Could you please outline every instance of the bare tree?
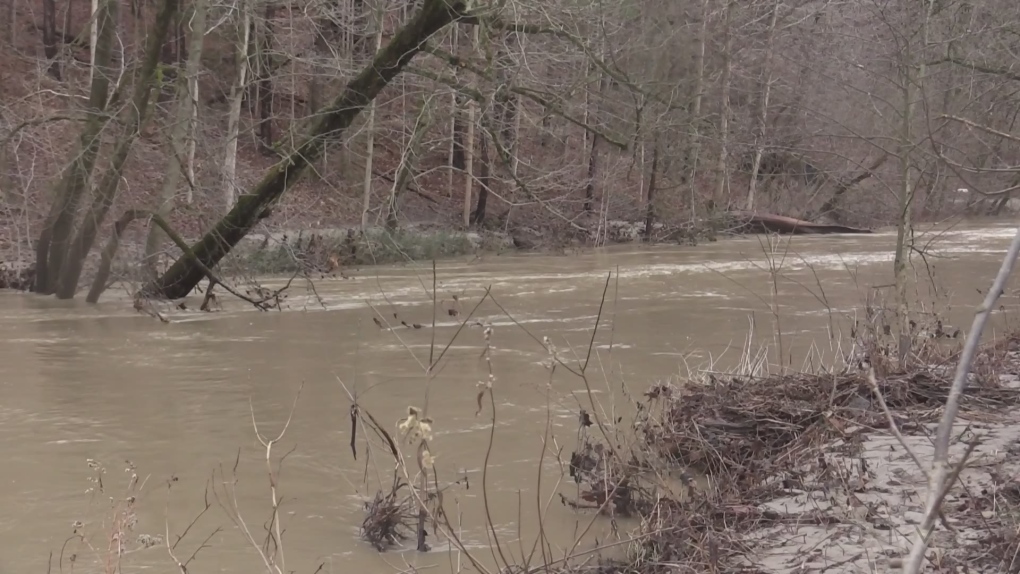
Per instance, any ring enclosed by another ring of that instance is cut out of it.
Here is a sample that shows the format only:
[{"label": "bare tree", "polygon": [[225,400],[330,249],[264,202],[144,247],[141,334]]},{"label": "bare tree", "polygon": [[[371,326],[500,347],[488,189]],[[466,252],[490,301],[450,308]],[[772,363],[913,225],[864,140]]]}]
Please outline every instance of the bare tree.
[{"label": "bare tree", "polygon": [[[375,125],[376,103],[374,99],[369,103],[368,115],[366,126],[367,134],[365,168],[363,184],[362,209],[361,229],[367,228],[369,215],[371,208],[372,190],[374,177],[373,162],[375,155]],[[374,53],[378,53],[381,48],[384,23],[385,7],[381,0],[380,0],[374,11],[375,16]]]},{"label": "bare tree", "polygon": [[768,29],[764,59],[762,66],[762,76],[760,92],[760,107],[758,111],[753,160],[746,204],[746,210],[753,211],[755,206],[756,186],[764,148],[765,132],[767,125],[768,109],[773,80],[772,62],[774,51],[774,36],[781,3],[777,0],[772,5]]},{"label": "bare tree", "polygon": [[238,139],[240,134],[240,119],[242,105],[247,87],[251,43],[252,9],[251,0],[236,0],[240,17],[237,23],[238,36],[235,45],[236,77],[231,87],[229,102],[230,106],[227,133],[226,149],[223,164],[222,174],[223,202],[224,213],[228,213],[233,206],[239,189],[236,176]]},{"label": "bare tree", "polygon": [[74,229],[74,219],[99,152],[101,132],[107,120],[106,112],[109,89],[113,71],[110,67],[117,16],[118,1],[114,0],[100,2],[94,16],[98,32],[97,40],[92,44],[95,54],[88,107],[85,124],[80,133],[78,145],[63,178],[56,184],[55,197],[41,231],[36,246],[36,280],[35,291],[44,294],[54,293]]},{"label": "bare tree", "polygon": [[[174,204],[182,174],[186,177],[186,185],[190,193],[194,185],[194,143],[195,117],[198,105],[197,90],[206,29],[207,0],[194,0],[190,20],[191,24],[190,45],[185,72],[177,78],[177,105],[174,122],[167,148],[167,160],[160,200],[155,212],[165,219],[169,214]],[[151,226],[146,242],[144,263],[151,278],[155,278],[157,274],[156,260],[163,237],[162,230],[157,226]]]}]

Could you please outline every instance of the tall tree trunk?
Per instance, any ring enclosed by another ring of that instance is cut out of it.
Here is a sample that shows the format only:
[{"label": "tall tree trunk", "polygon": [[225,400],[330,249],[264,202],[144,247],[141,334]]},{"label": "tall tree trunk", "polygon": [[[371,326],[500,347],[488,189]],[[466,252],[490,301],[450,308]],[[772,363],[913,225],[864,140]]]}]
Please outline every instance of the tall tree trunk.
[{"label": "tall tree trunk", "polygon": [[[471,210],[474,182],[473,166],[475,153],[476,125],[476,115],[475,102],[470,98],[467,102],[467,115],[465,145],[464,193],[463,202],[463,223],[466,228],[471,225]],[[468,52],[473,53],[478,49],[479,41],[479,32],[476,25],[473,29]]]},{"label": "tall tree trunk", "polygon": [[593,211],[593,204],[595,193],[595,181],[597,173],[597,165],[599,136],[598,132],[592,132],[590,151],[588,159],[586,184],[585,189],[585,200],[583,206],[583,211],[589,213]]},{"label": "tall tree trunk", "polygon": [[[374,99],[369,105],[369,111],[366,126],[366,136],[367,134],[365,169],[363,183],[362,211],[361,226],[363,230],[367,228],[371,203],[374,172],[373,168],[374,158],[376,103]],[[375,11],[375,54],[381,49],[384,21],[385,7],[382,0],[377,0],[378,4]]]},{"label": "tall tree trunk", "polygon": [[[165,168],[160,202],[155,212],[166,220],[173,207],[181,174],[187,170],[189,179],[187,183],[189,191],[192,183],[191,167],[185,158],[191,153],[188,139],[196,103],[190,87],[197,79],[200,72],[206,25],[207,0],[194,0],[191,24],[190,47],[187,51],[189,55],[184,74],[178,78],[177,103],[175,118],[167,151],[167,163]],[[146,243],[144,265],[151,279],[157,278],[156,261],[164,235],[160,227],[153,224],[150,228]]]},{"label": "tall tree trunk", "polygon": [[237,0],[240,6],[241,18],[239,25],[240,36],[235,46],[237,62],[235,83],[231,87],[227,134],[226,151],[223,166],[222,177],[224,213],[228,213],[233,207],[238,190],[236,174],[240,116],[247,84],[248,60],[250,45],[251,17],[251,7],[248,0]]},{"label": "tall tree trunk", "polygon": [[474,169],[475,128],[475,106],[473,100],[467,100],[467,114],[465,141],[464,149],[465,153],[464,184],[463,211],[463,224],[469,227],[471,219],[471,206],[473,194],[474,180],[473,167]]},{"label": "tall tree trunk", "polygon": [[250,194],[242,195],[233,209],[220,221],[161,277],[145,285],[139,295],[179,299],[187,296],[204,276],[203,268],[212,269],[245,237],[259,220],[269,216],[271,207],[285,192],[307,166],[321,157],[327,133],[335,137],[347,129],[360,112],[403,70],[431,36],[463,15],[465,8],[465,0],[423,0],[422,7],[414,17],[394,35],[392,39],[358,75],[352,79],[338,96],[317,115],[309,120],[305,133],[296,146],[283,160],[270,169]]},{"label": "tall tree trunk", "polygon": [[480,226],[484,221],[486,216],[487,202],[493,180],[492,175],[493,166],[489,151],[487,138],[483,135],[480,139],[479,168],[479,192],[475,207],[470,219],[471,225]]},{"label": "tall tree trunk", "polygon": [[733,7],[735,0],[723,0],[725,4],[724,33],[725,37],[723,55],[723,65],[720,100],[720,119],[719,124],[720,148],[717,167],[718,177],[717,190],[714,198],[716,207],[723,210],[727,209],[728,199],[727,195],[728,183],[729,124],[730,108],[730,96],[732,65],[732,54],[733,36],[731,28]]},{"label": "tall tree trunk", "polygon": [[60,64],[57,58],[59,54],[57,41],[56,20],[56,9],[55,0],[43,0],[42,4],[43,10],[43,35],[44,55],[50,63],[48,69],[48,73],[55,79],[61,81],[61,73]]},{"label": "tall tree trunk", "polygon": [[274,42],[273,20],[275,16],[276,7],[273,2],[268,2],[265,8],[261,39],[258,49],[259,76],[257,81],[259,116],[258,133],[261,144],[262,153],[270,156],[275,155],[274,146],[273,124],[272,120],[274,96],[272,78],[272,53]]},{"label": "tall tree trunk", "polygon": [[114,147],[110,167],[106,170],[87,213],[85,214],[78,233],[68,251],[67,257],[60,274],[56,292],[58,299],[71,299],[76,291],[85,260],[94,242],[99,229],[115,199],[125,164],[130,154],[131,148],[146,122],[153,89],[156,85],[161,46],[166,40],[179,8],[180,0],[163,0],[154,27],[148,34],[143,63],[134,81],[134,92],[131,104],[125,106],[120,123],[126,127],[126,131]]},{"label": "tall tree trunk", "polygon": [[41,231],[36,247],[36,276],[35,291],[44,294],[52,294],[55,290],[74,229],[75,218],[83,195],[94,167],[101,143],[101,131],[107,121],[106,110],[113,71],[110,67],[113,40],[116,30],[118,0],[104,0],[95,14],[95,20],[99,31],[98,40],[94,45],[96,71],[92,73],[89,102],[86,110],[87,118],[80,134],[78,147],[74,150],[70,165],[57,185],[55,197]]},{"label": "tall tree trunk", "polygon": [[9,0],[8,5],[8,13],[7,17],[8,23],[8,43],[13,46],[17,44],[17,31],[18,27],[17,16],[17,4],[18,0]]},{"label": "tall tree trunk", "polygon": [[[96,70],[97,54],[100,32],[99,17],[98,12],[100,8],[100,3],[104,0],[91,0],[90,21],[90,45],[89,43],[90,57],[89,81],[92,82]],[[116,16],[113,21],[117,22]]]},{"label": "tall tree trunk", "polygon": [[[600,132],[596,130],[592,130],[589,134],[589,130],[585,130],[586,138],[590,134],[591,142],[588,156],[587,169],[587,176],[585,188],[585,197],[583,205],[583,211],[590,214],[593,210],[593,205],[595,193],[595,181],[597,173],[598,146],[600,138]],[[599,125],[596,105],[590,103],[590,96],[586,95],[587,102],[585,108],[585,125]],[[606,74],[600,71],[598,83],[598,96],[602,96],[607,80]],[[588,122],[590,116],[596,116],[595,122]],[[591,63],[588,68],[591,69]]]},{"label": "tall tree trunk", "polygon": [[404,150],[391,191],[387,207],[386,227],[392,231],[396,229],[398,224],[398,208],[401,197],[407,188],[417,167],[421,153],[422,141],[432,124],[433,118],[433,98],[427,95],[427,99],[423,102],[409,141]]},{"label": "tall tree trunk", "polygon": [[755,147],[746,206],[747,211],[753,211],[756,199],[756,187],[763,151],[768,110],[772,81],[772,64],[774,49],[774,36],[780,4],[778,0],[774,4],[772,9],[766,43],[766,49],[762,69],[762,85],[760,89],[760,106],[758,112],[755,140]]},{"label": "tall tree trunk", "polygon": [[651,172],[645,198],[646,206],[645,223],[644,238],[646,242],[650,242],[652,237],[655,216],[654,203],[657,180],[657,175],[659,164],[659,146],[657,137],[653,143],[652,156]]},{"label": "tall tree trunk", "polygon": [[694,93],[690,116],[690,140],[689,144],[691,149],[687,177],[690,188],[690,215],[692,220],[696,218],[698,205],[697,198],[698,186],[696,180],[702,146],[701,141],[702,106],[705,81],[705,66],[706,46],[708,38],[708,23],[710,11],[711,0],[703,0],[701,20],[699,31],[695,67],[695,80]]},{"label": "tall tree trunk", "polygon": [[[916,191],[914,179],[914,135],[913,126],[918,94],[923,97],[923,83],[925,72],[924,58],[929,56],[924,48],[928,45],[929,23],[934,4],[929,1],[926,5],[926,15],[922,17],[922,32],[923,44],[920,54],[915,54],[911,38],[907,38],[900,58],[902,107],[900,131],[897,150],[900,167],[899,211],[897,225],[897,238],[894,265],[898,325],[897,329],[899,362],[902,369],[909,360],[912,343],[912,334],[908,288],[908,265],[913,246],[912,208]],[[915,65],[915,59],[921,63]]]},{"label": "tall tree trunk", "polygon": [[365,0],[352,0],[350,16],[351,25],[347,27],[349,34],[349,39],[350,53],[355,62],[361,63],[371,58],[372,54],[368,36],[369,23],[373,20],[373,14],[370,8],[366,4]]},{"label": "tall tree trunk", "polygon": [[519,125],[519,112],[518,97],[510,90],[510,86],[512,74],[509,47],[519,42],[520,36],[515,32],[506,32],[503,45],[498,49],[495,61],[500,85],[496,92],[496,108],[500,133],[493,136],[501,137],[503,147],[511,152],[512,158],[511,172],[516,175],[519,162],[517,151],[517,132]]},{"label": "tall tree trunk", "polygon": [[[191,102],[190,107],[191,114],[188,119],[187,132],[187,144],[185,170],[188,179],[185,200],[188,205],[193,203],[193,192],[197,185],[195,170],[195,162],[198,134],[198,122],[200,102],[199,89],[199,69],[194,73],[188,72],[188,83],[189,87],[188,94]],[[202,52],[203,42],[193,43],[192,50]],[[200,56],[189,57],[189,61],[194,58],[199,62],[198,66],[200,67]],[[204,3],[208,0],[195,0],[195,3]],[[205,33],[205,26],[203,22],[203,38]],[[195,31],[199,26],[195,25]]]},{"label": "tall tree trunk", "polygon": [[[451,127],[452,135],[450,157],[451,179],[454,170],[463,170],[465,166],[465,160],[463,140],[465,130],[461,117],[461,111],[464,105],[465,98],[455,90],[451,90],[452,100]],[[460,25],[455,24],[451,30],[451,54],[458,55],[459,49]],[[453,75],[457,76],[457,70],[453,69]],[[452,190],[452,180],[449,188]]]}]

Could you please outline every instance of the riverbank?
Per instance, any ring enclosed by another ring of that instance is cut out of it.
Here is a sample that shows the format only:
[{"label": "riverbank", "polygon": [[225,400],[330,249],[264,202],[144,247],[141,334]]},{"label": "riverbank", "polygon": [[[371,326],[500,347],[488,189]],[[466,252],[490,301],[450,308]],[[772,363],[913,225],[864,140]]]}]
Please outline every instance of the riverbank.
[{"label": "riverbank", "polygon": [[[298,273],[343,275],[346,269],[370,266],[436,260],[475,255],[498,255],[506,253],[561,253],[598,246],[620,245],[645,241],[645,223],[611,220],[590,231],[583,227],[547,229],[520,227],[509,230],[486,228],[467,230],[449,229],[439,225],[417,224],[391,230],[381,227],[364,230],[357,227],[298,229],[271,228],[248,234],[219,265],[226,275],[256,276]],[[652,226],[651,243],[696,245],[700,241],[716,241],[720,235],[735,234],[731,231],[717,232],[714,227],[692,224],[676,226],[658,223]],[[142,279],[140,263],[144,255],[144,233],[121,240],[112,275],[122,280],[138,281]],[[11,254],[0,258],[0,289],[29,290],[34,279],[34,263]],[[99,262],[99,253],[93,252],[86,263],[85,275],[88,283]],[[166,268],[171,262],[163,255],[156,268]]]},{"label": "riverbank", "polygon": [[[572,457],[572,474],[582,490],[577,506],[593,500],[617,513],[637,513],[643,520],[626,560],[607,565],[601,572],[637,572],[641,573],[742,571],[775,574],[837,571],[843,573],[898,571],[922,518],[928,482],[913,458],[929,469],[933,454],[932,440],[951,382],[956,356],[950,352],[928,367],[873,377],[859,370],[836,375],[708,376],[704,384],[666,384],[653,387],[641,401],[634,446],[609,443],[602,433],[590,433]],[[953,436],[952,457],[957,462],[967,453],[967,463],[945,501],[942,518],[929,548],[936,572],[1019,572],[1020,479],[1020,333],[985,346],[978,358]],[[682,496],[663,487],[663,476],[707,476],[707,483]],[[902,443],[889,430],[890,417],[904,436]]]},{"label": "riverbank", "polygon": [[[332,272],[346,268],[434,260],[471,255],[496,255],[512,252],[548,253],[588,247],[629,244],[646,240],[644,222],[603,221],[597,229],[576,228],[542,229],[519,227],[509,230],[486,228],[465,231],[421,224],[402,227],[395,230],[380,228],[361,229],[353,227],[306,230],[282,230],[248,234],[223,264],[228,270],[253,274],[275,274],[301,271]],[[670,226],[659,223],[652,226],[652,243],[696,244],[700,241],[715,241],[719,234],[712,227],[694,225]]]}]

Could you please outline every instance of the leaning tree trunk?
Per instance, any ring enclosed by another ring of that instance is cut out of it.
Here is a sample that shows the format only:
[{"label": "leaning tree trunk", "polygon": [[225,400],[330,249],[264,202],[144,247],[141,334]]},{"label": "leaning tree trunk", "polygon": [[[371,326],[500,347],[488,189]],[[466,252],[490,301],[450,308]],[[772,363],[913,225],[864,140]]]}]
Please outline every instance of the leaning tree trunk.
[{"label": "leaning tree trunk", "polygon": [[70,165],[57,185],[55,197],[41,231],[36,247],[36,275],[35,292],[51,295],[55,290],[74,229],[75,216],[93,170],[100,146],[100,134],[108,119],[105,112],[108,103],[110,80],[113,74],[109,67],[112,55],[112,45],[116,27],[118,5],[116,0],[106,0],[99,5],[99,11],[94,14],[99,31],[98,42],[94,44],[96,73],[92,74],[89,102],[86,110],[87,118],[79,137],[79,144],[73,153]]},{"label": "leaning tree trunk", "polygon": [[142,295],[179,299],[187,296],[205,275],[204,269],[212,269],[250,231],[259,220],[269,215],[269,210],[308,165],[321,157],[327,136],[335,137],[348,128],[360,112],[404,69],[432,35],[462,15],[466,4],[464,0],[424,0],[422,8],[392,39],[358,75],[352,79],[333,102],[310,120],[305,135],[294,149],[266,174],[250,193],[241,196],[232,210],[192,248],[189,256],[180,259],[158,279],[145,285],[141,291]]},{"label": "leaning tree trunk", "polygon": [[78,233],[68,251],[67,257],[59,277],[56,294],[59,299],[69,299],[74,296],[86,258],[94,242],[99,229],[115,199],[125,164],[130,154],[131,148],[145,123],[152,90],[157,82],[157,70],[163,45],[178,11],[180,0],[163,0],[154,28],[149,32],[142,67],[135,79],[133,101],[126,108],[122,122],[128,130],[117,143],[112,154],[111,165],[105,172],[88,211],[85,215]]}]

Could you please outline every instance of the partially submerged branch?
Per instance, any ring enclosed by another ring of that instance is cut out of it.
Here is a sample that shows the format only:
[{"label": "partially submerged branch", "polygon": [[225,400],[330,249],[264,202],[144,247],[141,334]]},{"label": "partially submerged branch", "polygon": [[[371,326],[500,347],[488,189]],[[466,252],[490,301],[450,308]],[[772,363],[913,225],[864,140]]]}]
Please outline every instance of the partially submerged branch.
[{"label": "partially submerged branch", "polygon": [[107,289],[113,260],[119,247],[120,240],[124,232],[133,221],[140,218],[149,218],[151,222],[164,232],[185,255],[177,261],[189,261],[197,267],[209,281],[209,293],[217,284],[232,295],[251,304],[260,310],[266,311],[276,306],[280,292],[276,291],[259,299],[252,298],[237,291],[224,282],[198,258],[192,249],[161,215],[147,210],[129,210],[115,223],[113,232],[101,255],[100,266],[86,300],[90,303],[97,303],[101,295]]}]

